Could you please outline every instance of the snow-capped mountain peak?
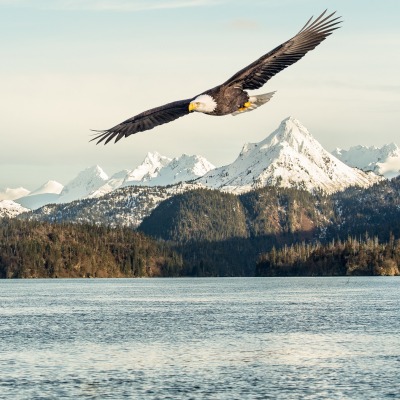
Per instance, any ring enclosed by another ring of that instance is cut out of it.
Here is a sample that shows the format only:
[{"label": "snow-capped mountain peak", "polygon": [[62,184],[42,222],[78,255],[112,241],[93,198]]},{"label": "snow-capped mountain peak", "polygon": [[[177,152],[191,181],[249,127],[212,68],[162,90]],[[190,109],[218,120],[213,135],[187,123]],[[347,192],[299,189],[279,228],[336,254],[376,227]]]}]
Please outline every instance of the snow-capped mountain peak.
[{"label": "snow-capped mountain peak", "polygon": [[306,140],[315,140],[304,125],[302,125],[300,121],[290,116],[282,121],[277,129],[260,144],[262,145],[264,141],[268,144],[286,143],[291,146],[298,150],[301,148],[302,143]]},{"label": "snow-capped mountain peak", "polygon": [[0,218],[9,217],[7,218],[12,218],[24,212],[29,211],[29,209],[23,207],[19,204],[11,200],[1,200],[0,203]]},{"label": "snow-capped mountain peak", "polygon": [[79,173],[77,177],[70,182],[65,186],[60,194],[60,196],[57,200],[57,203],[62,203],[84,198],[102,186],[108,181],[108,177],[106,173],[97,165],[88,168]]},{"label": "snow-capped mountain peak", "polygon": [[130,173],[132,171],[126,170],[122,170],[112,175],[110,179],[105,182],[104,185],[101,186],[97,189],[91,192],[88,196],[90,198],[96,198],[104,195],[120,187],[124,183],[126,178]]},{"label": "snow-capped mountain peak", "polygon": [[152,152],[148,152],[142,164],[150,166],[155,166],[168,164],[171,160],[171,159],[167,157],[162,155],[156,151]]},{"label": "snow-capped mountain peak", "polygon": [[378,174],[385,176],[387,178],[391,178],[400,174],[400,149],[395,143],[390,143],[380,147],[370,146],[370,147],[358,145],[352,147],[348,150],[337,148],[331,153],[345,163],[350,166],[359,168],[365,171],[373,171]]},{"label": "snow-capped mountain peak", "polygon": [[3,200],[14,200],[27,195],[31,192],[30,191],[22,187],[17,187],[19,188],[10,188],[0,189],[0,201]]},{"label": "snow-capped mountain peak", "polygon": [[196,155],[190,155],[184,154],[179,157],[172,159],[171,162],[159,170],[157,175],[153,178],[143,182],[143,184],[151,186],[165,186],[193,180],[199,178],[216,167],[203,157]]},{"label": "snow-capped mountain peak", "polygon": [[311,191],[317,189],[330,193],[340,190],[352,185],[356,185],[365,187],[381,179],[374,175],[370,176],[361,171],[349,167],[328,153],[300,122],[293,117],[289,117],[282,121],[278,128],[265,139],[258,143],[249,144],[245,145],[238,157],[232,164],[211,171],[197,181],[211,187],[234,192],[241,192],[268,185],[301,188]]},{"label": "snow-capped mountain peak", "polygon": [[149,152],[141,164],[133,170],[128,173],[123,182],[123,186],[126,186],[140,184],[153,178],[158,175],[158,173],[160,170],[171,162],[171,159],[165,156],[160,155],[157,151],[153,152]]},{"label": "snow-capped mountain peak", "polygon": [[60,194],[63,188],[62,184],[58,182],[53,180],[49,180],[37,189],[28,194],[31,196],[41,194],[46,194],[50,193],[55,194]]},{"label": "snow-capped mountain peak", "polygon": [[[234,163],[222,167],[216,168],[203,157],[196,155],[192,156],[185,154],[173,159],[161,155],[157,152],[149,152],[139,166],[132,170],[123,170],[113,175],[110,179],[99,166],[93,166],[81,172],[59,192],[61,185],[51,180],[27,196],[15,198],[18,203],[24,207],[34,209],[50,203],[67,203],[79,199],[99,197],[125,186],[165,186],[176,185],[180,182],[195,181],[190,187],[199,185],[232,192],[239,193],[266,186],[275,186],[299,188],[310,191],[321,190],[330,193],[344,189],[349,186],[357,186],[366,187],[382,179],[372,172],[367,173],[347,165],[325,150],[321,145],[297,119],[289,117],[282,121],[277,129],[259,143],[246,143]],[[339,149],[334,152],[340,158],[355,154],[360,163],[378,172],[400,170],[400,149],[392,143],[381,148],[367,148],[363,146],[356,146],[348,151]],[[9,189],[0,193],[4,196],[11,196]],[[8,203],[3,205],[6,210],[10,208]],[[24,191],[14,189],[15,193]]]},{"label": "snow-capped mountain peak", "polygon": [[272,148],[276,147],[280,149],[289,148],[296,152],[306,154],[304,155],[309,155],[310,151],[306,149],[314,149],[315,152],[323,150],[321,144],[313,138],[306,127],[298,120],[290,116],[282,121],[277,129],[274,131],[267,137],[259,143],[249,143],[245,144],[239,156],[243,156],[247,153],[252,152],[256,149],[262,150],[267,152]]},{"label": "snow-capped mountain peak", "polygon": [[293,117],[288,117],[280,123],[278,129],[271,133],[267,138],[260,142],[260,146],[265,149],[273,147],[273,146],[288,147],[299,153],[309,154],[309,150],[321,151],[322,147],[320,143],[313,137],[305,126],[299,121]]},{"label": "snow-capped mountain peak", "polygon": [[56,202],[59,196],[63,189],[63,185],[53,180],[50,180],[38,188],[27,195],[19,198],[14,201],[18,203],[22,206],[29,209],[36,209],[46,204],[52,203]]}]

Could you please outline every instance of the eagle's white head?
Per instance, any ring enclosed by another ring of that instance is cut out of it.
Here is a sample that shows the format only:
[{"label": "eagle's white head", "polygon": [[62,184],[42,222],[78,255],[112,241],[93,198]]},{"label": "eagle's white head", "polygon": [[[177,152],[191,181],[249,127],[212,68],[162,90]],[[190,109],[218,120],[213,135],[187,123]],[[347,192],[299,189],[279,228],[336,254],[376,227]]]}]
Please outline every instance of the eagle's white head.
[{"label": "eagle's white head", "polygon": [[197,96],[195,99],[190,102],[189,107],[189,111],[195,111],[205,113],[210,113],[214,111],[216,109],[217,105],[216,101],[214,100],[212,96],[205,94],[204,94]]}]

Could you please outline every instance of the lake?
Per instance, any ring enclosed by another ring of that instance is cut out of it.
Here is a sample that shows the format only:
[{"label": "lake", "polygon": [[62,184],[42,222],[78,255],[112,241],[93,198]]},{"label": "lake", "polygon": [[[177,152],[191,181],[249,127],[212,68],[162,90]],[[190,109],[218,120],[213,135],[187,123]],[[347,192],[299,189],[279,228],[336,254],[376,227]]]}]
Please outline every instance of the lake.
[{"label": "lake", "polygon": [[336,278],[238,278],[124,279],[0,280],[0,399],[286,399],[369,399],[400,398],[400,277],[340,277]]}]

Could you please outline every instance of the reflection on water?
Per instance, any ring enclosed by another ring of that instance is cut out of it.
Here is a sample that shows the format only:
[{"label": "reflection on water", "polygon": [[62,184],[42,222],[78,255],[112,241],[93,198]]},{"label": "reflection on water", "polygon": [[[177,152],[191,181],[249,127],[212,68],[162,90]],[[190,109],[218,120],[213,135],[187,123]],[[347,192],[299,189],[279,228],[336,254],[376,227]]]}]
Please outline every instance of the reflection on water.
[{"label": "reflection on water", "polygon": [[199,279],[52,280],[0,281],[0,399],[60,399],[64,398],[111,399],[337,399],[400,398],[400,278],[275,278]]}]

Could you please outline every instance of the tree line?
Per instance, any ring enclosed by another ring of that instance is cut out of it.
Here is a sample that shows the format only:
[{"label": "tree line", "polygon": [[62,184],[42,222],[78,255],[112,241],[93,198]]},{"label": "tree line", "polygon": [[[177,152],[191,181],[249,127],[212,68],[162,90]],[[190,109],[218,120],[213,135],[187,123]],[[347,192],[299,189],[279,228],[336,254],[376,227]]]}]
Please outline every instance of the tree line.
[{"label": "tree line", "polygon": [[[399,177],[366,189],[352,188],[331,196],[294,189],[267,187],[238,195],[207,189],[191,190],[164,200],[143,221],[136,232],[132,228],[123,228],[111,214],[119,215],[119,208],[115,204],[110,208],[107,200],[97,212],[86,209],[87,215],[105,214],[95,223],[83,223],[84,217],[67,221],[60,217],[41,222],[22,219],[0,221],[0,277],[156,276],[240,276],[267,275],[302,275],[395,274],[400,263],[394,254],[390,257],[381,249],[396,245],[400,232],[400,181]],[[135,203],[128,203],[132,214],[122,213],[118,218],[125,220],[138,219]],[[358,248],[357,253],[347,253],[349,248]],[[121,204],[127,198],[121,195]],[[60,208],[57,213],[64,214]]]},{"label": "tree line", "polygon": [[114,228],[93,225],[64,223],[60,224],[52,224],[44,222],[26,221],[5,218],[0,221],[0,278],[35,278],[80,277],[126,277],[171,276],[180,275],[182,267],[182,258],[164,242],[157,242],[141,233],[125,228]]},{"label": "tree line", "polygon": [[313,243],[297,243],[277,249],[273,247],[271,251],[261,254],[256,266],[256,275],[261,276],[321,276],[344,275],[400,275],[399,269],[400,263],[400,241],[391,234],[387,242],[380,242],[378,236],[370,237],[366,234],[364,238],[349,237],[345,240],[333,240],[328,243],[323,244],[319,242]]}]

